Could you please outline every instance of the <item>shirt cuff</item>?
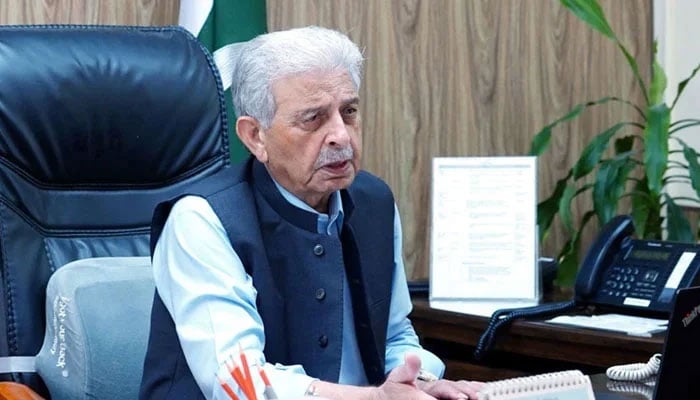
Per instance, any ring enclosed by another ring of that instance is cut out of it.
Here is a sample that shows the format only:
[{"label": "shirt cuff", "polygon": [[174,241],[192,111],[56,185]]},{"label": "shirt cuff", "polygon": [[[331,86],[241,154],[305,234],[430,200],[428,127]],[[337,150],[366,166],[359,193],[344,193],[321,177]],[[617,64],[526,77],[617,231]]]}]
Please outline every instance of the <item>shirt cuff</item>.
[{"label": "shirt cuff", "polygon": [[[287,366],[280,364],[273,365],[268,363],[263,367],[265,372],[276,395],[279,399],[295,399],[303,397],[312,382],[318,379],[307,375],[301,365],[295,365]],[[251,374],[257,398],[264,398],[265,385],[261,377],[257,372],[257,367],[252,365],[251,372],[256,372]],[[218,385],[219,387],[215,388],[212,400],[230,400],[230,397],[222,386]],[[241,399],[246,398],[240,387],[231,379],[227,377],[226,382],[234,393]],[[227,372],[220,372],[220,376],[226,376]]]},{"label": "shirt cuff", "polygon": [[387,355],[385,368],[385,372],[387,375],[394,369],[399,366],[404,364],[404,358],[406,354],[414,354],[420,358],[421,362],[421,369],[426,370],[441,379],[445,371],[445,364],[435,355],[429,351],[419,347],[407,346],[402,347],[394,347]]},{"label": "shirt cuff", "polygon": [[279,364],[266,364],[265,370],[275,391],[278,398],[283,399],[291,399],[303,397],[312,382],[319,379],[306,375],[305,371],[301,365],[297,365],[287,366]]},{"label": "shirt cuff", "polygon": [[437,356],[430,352],[421,348],[420,350],[415,352],[421,360],[421,368],[430,372],[439,378],[443,377],[445,370],[445,365]]}]

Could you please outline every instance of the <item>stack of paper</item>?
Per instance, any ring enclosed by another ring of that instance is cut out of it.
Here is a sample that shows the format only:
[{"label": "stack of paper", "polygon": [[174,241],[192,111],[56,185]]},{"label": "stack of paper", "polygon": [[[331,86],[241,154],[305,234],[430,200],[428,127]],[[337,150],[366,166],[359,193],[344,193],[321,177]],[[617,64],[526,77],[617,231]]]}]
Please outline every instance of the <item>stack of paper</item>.
[{"label": "stack of paper", "polygon": [[559,316],[546,321],[550,323],[569,325],[588,328],[608,330],[625,333],[636,336],[649,337],[654,333],[660,332],[666,330],[668,321],[664,319],[657,319],[626,315],[625,314],[608,314],[589,316]]}]

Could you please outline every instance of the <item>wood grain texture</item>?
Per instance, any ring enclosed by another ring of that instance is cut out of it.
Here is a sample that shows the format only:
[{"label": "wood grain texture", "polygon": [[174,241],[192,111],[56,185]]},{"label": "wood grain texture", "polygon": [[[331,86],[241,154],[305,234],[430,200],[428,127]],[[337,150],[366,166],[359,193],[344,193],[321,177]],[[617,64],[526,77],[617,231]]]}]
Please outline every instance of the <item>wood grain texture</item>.
[{"label": "wood grain texture", "polygon": [[609,366],[636,362],[662,350],[664,338],[662,334],[650,338],[636,337],[617,332],[583,329],[547,323],[540,320],[516,319],[497,339],[483,361],[475,361],[473,352],[489,322],[487,317],[458,313],[431,308],[427,299],[413,298],[413,311],[409,316],[423,345],[448,364],[447,377],[451,379],[471,379],[487,381],[503,378],[503,374],[514,375],[529,375],[549,371],[579,369],[588,374],[603,373]]},{"label": "wood grain texture", "polygon": [[[555,0],[368,0],[362,1],[268,0],[268,29],[275,30],[314,24],[342,30],[364,48],[367,59],[365,77],[361,91],[364,132],[364,168],[384,178],[393,189],[401,212],[404,231],[404,253],[409,279],[427,278],[429,261],[430,195],[431,159],[436,156],[480,156],[527,155],[532,137],[546,124],[563,115],[577,103],[610,95],[639,97],[632,75],[617,48],[571,15]],[[598,132],[620,120],[637,118],[631,110],[616,106],[606,106],[555,132],[550,151],[539,160],[539,193],[541,200],[552,191],[556,182],[578,157],[585,143]],[[647,76],[652,43],[651,2],[634,0],[606,0],[601,2],[613,28],[632,54],[640,58],[643,75]],[[561,232],[555,229],[541,251],[553,256],[565,240]],[[576,214],[580,215],[584,204],[579,204]]]},{"label": "wood grain texture", "polygon": [[87,24],[110,25],[131,25],[152,26],[176,24],[179,10],[179,0],[0,0],[0,24],[4,25],[17,24]]},{"label": "wood grain texture", "polygon": [[[436,156],[478,156],[523,155],[528,153],[531,139],[544,125],[562,115],[577,103],[610,95],[639,97],[631,74],[616,47],[573,17],[556,0],[267,0],[269,31],[314,24],[334,28],[346,33],[363,48],[367,59],[365,77],[361,91],[364,126],[364,168],[384,178],[393,189],[402,215],[405,259],[409,279],[427,278],[429,264],[430,192],[431,159]],[[138,25],[165,25],[177,23],[179,0],[0,0],[0,24],[34,24],[59,23]],[[574,162],[588,139],[618,120],[635,118],[633,112],[618,106],[607,106],[586,114],[583,118],[556,131],[549,152],[539,160],[539,193],[541,200],[552,191],[556,181]],[[652,39],[651,0],[603,0],[602,5],[614,30],[632,53],[641,60],[650,60]],[[554,255],[565,239],[560,230],[554,230],[542,249],[543,254]],[[576,216],[590,205],[582,201],[577,207]],[[642,62],[642,74],[649,76],[648,63]],[[594,232],[592,227],[584,241],[585,246]]]}]

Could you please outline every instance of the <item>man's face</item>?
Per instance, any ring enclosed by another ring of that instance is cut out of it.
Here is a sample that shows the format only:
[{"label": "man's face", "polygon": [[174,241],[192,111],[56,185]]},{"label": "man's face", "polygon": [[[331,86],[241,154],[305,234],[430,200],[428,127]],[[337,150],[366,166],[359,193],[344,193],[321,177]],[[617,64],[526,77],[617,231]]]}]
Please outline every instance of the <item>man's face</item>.
[{"label": "man's face", "polygon": [[262,133],[268,170],[277,182],[318,211],[326,212],[328,197],[335,191],[349,186],[360,168],[361,148],[361,135],[358,94],[349,75],[341,69],[330,71],[317,71],[287,76],[275,81],[272,87],[276,105],[276,112],[270,128]]}]

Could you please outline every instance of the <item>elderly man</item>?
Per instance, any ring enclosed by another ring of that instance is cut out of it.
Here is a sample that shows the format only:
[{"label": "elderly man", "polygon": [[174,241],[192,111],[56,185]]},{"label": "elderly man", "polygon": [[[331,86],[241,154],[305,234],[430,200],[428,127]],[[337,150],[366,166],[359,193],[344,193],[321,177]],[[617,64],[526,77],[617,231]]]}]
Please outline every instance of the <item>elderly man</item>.
[{"label": "elderly man", "polygon": [[400,218],[390,189],[380,179],[360,170],[361,149],[360,86],[363,58],[357,46],[341,33],[316,26],[264,34],[240,46],[232,80],[237,134],[253,156],[204,189],[160,206],[154,227],[157,243],[152,258],[157,291],[154,301],[150,339],[140,397],[145,399],[178,398],[228,398],[217,379],[228,359],[242,348],[248,358],[264,368],[280,398],[289,399],[305,395],[336,399],[476,399],[477,382],[440,380],[445,364],[420,346],[408,317],[411,307],[402,258]]}]

